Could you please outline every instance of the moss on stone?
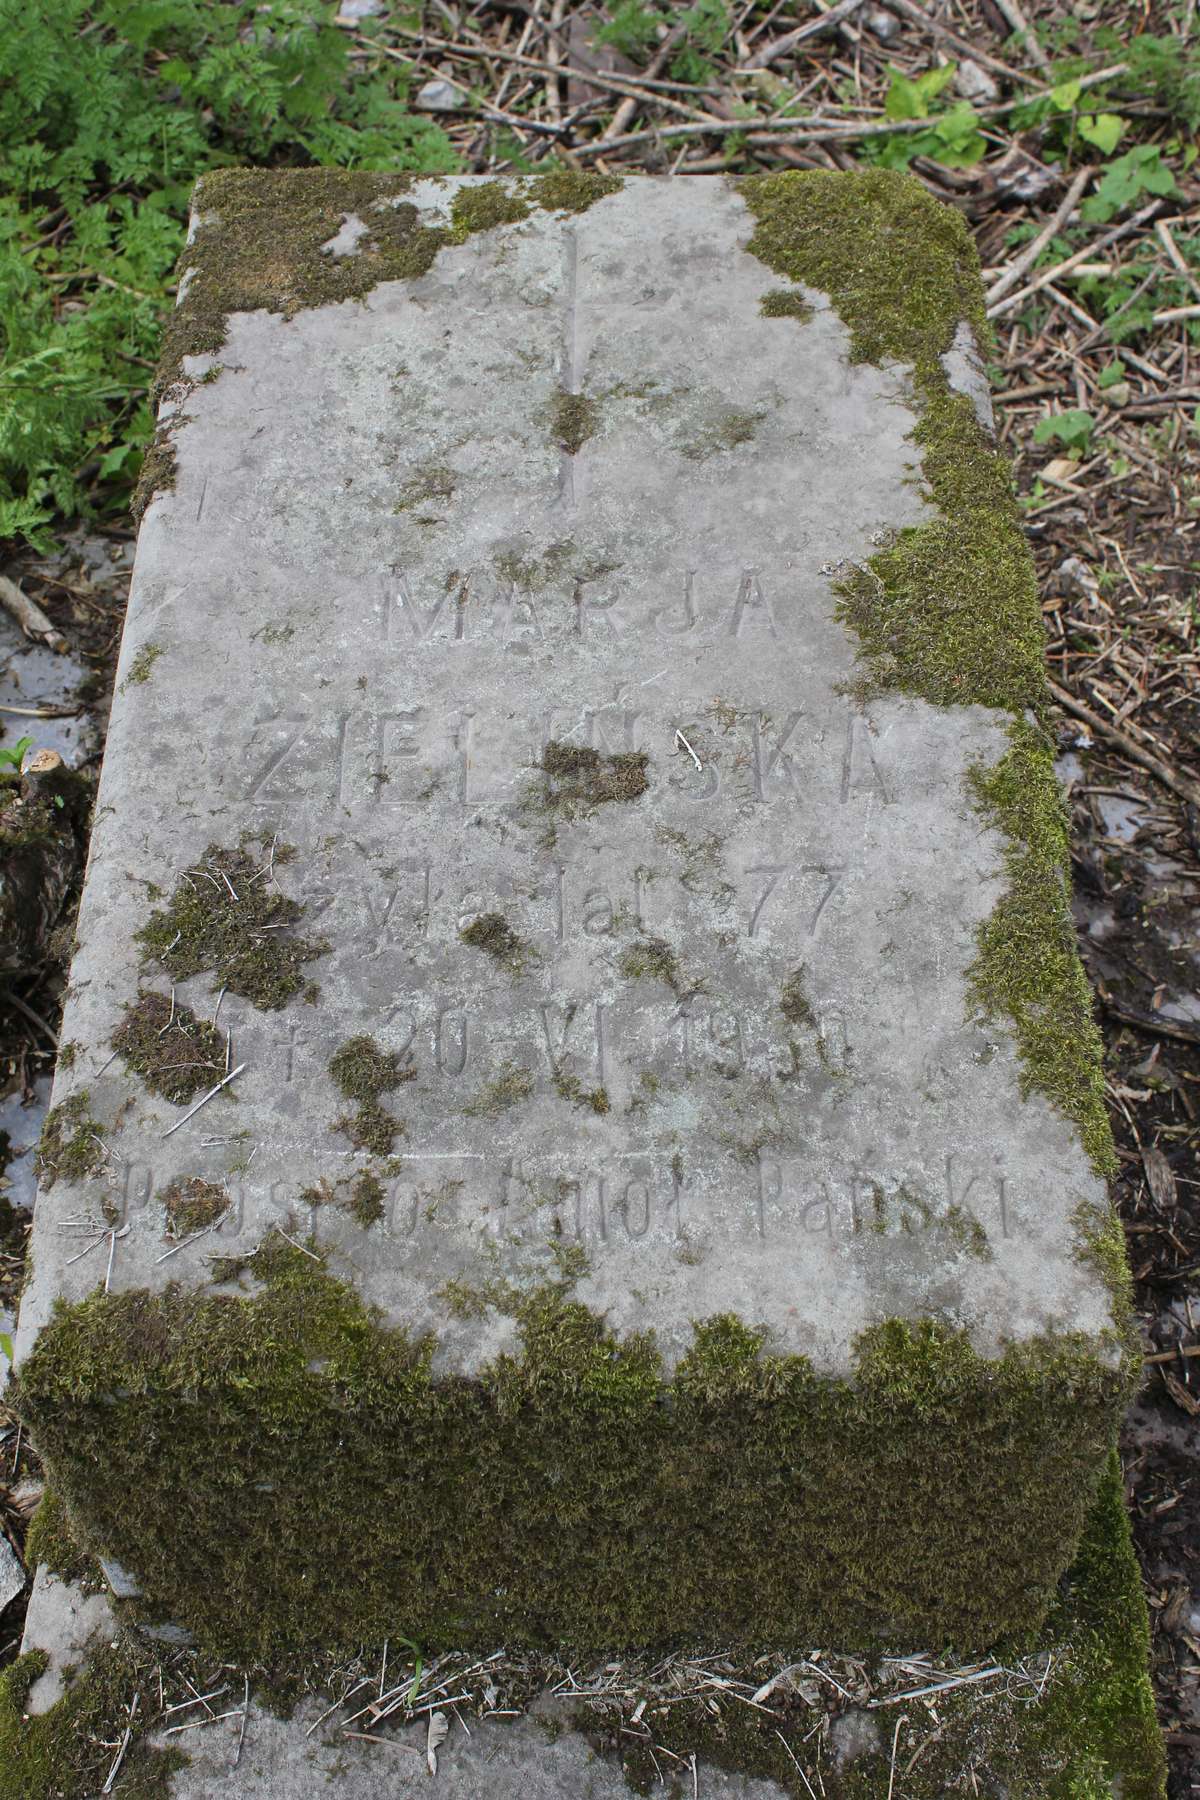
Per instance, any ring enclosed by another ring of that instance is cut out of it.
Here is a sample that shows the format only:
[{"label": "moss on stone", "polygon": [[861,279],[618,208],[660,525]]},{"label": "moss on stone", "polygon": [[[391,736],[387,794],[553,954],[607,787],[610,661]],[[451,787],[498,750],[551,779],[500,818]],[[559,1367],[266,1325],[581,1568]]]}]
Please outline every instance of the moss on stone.
[{"label": "moss on stone", "polygon": [[216,1224],[229,1209],[231,1202],[229,1191],[222,1185],[195,1176],[171,1182],[160,1196],[166,1217],[166,1235],[171,1238],[182,1239],[207,1229]]},{"label": "moss on stone", "polygon": [[546,778],[540,799],[543,810],[558,811],[570,820],[577,810],[589,811],[600,805],[635,801],[649,789],[648,767],[650,758],[646,752],[601,753],[589,746],[552,740],[544,746],[540,766]]},{"label": "moss on stone", "polygon": [[817,1020],[807,993],[805,982],[806,969],[802,966],[792,972],[783,984],[780,1000],[780,1010],[788,1021],[796,1026],[817,1029]]},{"label": "moss on stone", "polygon": [[52,1487],[44,1491],[26,1534],[23,1557],[27,1569],[34,1572],[43,1565],[60,1580],[77,1584],[89,1592],[105,1591],[106,1584],[95,1560],[81,1549],[62,1504]]},{"label": "moss on stone", "polygon": [[1009,726],[1010,748],[993,768],[973,768],[968,779],[980,813],[1005,836],[1006,892],[977,933],[977,955],[968,973],[970,1002],[987,1015],[1010,1020],[1021,1060],[1023,1092],[1039,1089],[1076,1125],[1094,1167],[1102,1174],[1115,1173],[1116,1161],[1105,1105],[1101,1037],[1093,1016],[1091,992],[1078,956],[1070,899],[1067,826],[1049,740],[1034,726],[1019,718]]},{"label": "moss on stone", "polygon": [[787,317],[801,323],[808,323],[814,315],[814,307],[796,290],[780,289],[765,294],[760,301],[760,312],[768,318]]},{"label": "moss on stone", "polygon": [[[312,1256],[274,1232],[241,1267],[258,1285],[253,1295],[128,1291],[59,1305],[18,1375],[15,1402],[90,1549],[103,1550],[137,1573],[149,1615],[177,1618],[224,1657],[268,1658],[403,1635],[435,1645],[684,1643],[696,1634],[747,1645],[956,1641],[966,1651],[1039,1623],[1079,1536],[1129,1378],[1070,1333],[981,1357],[949,1326],[892,1322],[862,1335],[852,1381],[820,1377],[802,1357],[769,1354],[763,1333],[730,1316],[698,1322],[691,1348],[668,1377],[651,1336],[620,1337],[554,1284],[510,1297],[523,1346],[468,1379],[433,1375],[434,1339],[387,1326]],[[188,1493],[192,1528],[179,1539],[179,1493]]]},{"label": "moss on stone", "polygon": [[357,1103],[356,1112],[337,1118],[332,1129],[344,1132],[356,1147],[381,1156],[391,1155],[395,1137],[404,1133],[404,1124],[380,1105],[382,1095],[415,1078],[415,1068],[401,1066],[400,1054],[386,1051],[369,1035],[359,1034],[345,1041],[330,1060],[329,1072],[344,1097]]},{"label": "moss on stone", "polygon": [[184,871],[167,907],[154,910],[136,938],[176,982],[209,972],[217,984],[243,996],[262,1010],[279,1009],[304,987],[303,965],[327,952],[328,943],[298,938],[292,929],[304,911],[300,904],[271,887],[271,869],[285,860],[286,846],[276,846],[273,863],[257,861],[247,840],[236,850],[210,844],[197,866]]},{"label": "moss on stone", "polygon": [[1044,696],[1043,643],[1031,556],[1023,537],[1007,463],[977,421],[969,398],[952,391],[940,357],[950,350],[961,322],[969,323],[981,348],[990,342],[974,245],[960,213],[936,200],[913,177],[877,170],[846,175],[809,172],[746,178],[739,188],[757,223],[748,249],[776,272],[826,293],[851,334],[851,360],[908,364],[923,415],[913,435],[938,520],[909,531],[844,584],[840,612],[859,635],[874,683],[918,694],[936,704],[971,703],[1022,708]]},{"label": "moss on stone", "polygon": [[537,205],[547,211],[581,213],[587,210],[599,200],[620,190],[625,184],[620,177],[567,168],[550,169],[529,180],[525,188]]},{"label": "moss on stone", "polygon": [[457,477],[454,470],[443,464],[428,463],[419,467],[402,488],[400,496],[393,510],[398,514],[437,500],[452,500],[457,484]]},{"label": "moss on stone", "polygon": [[[726,1770],[775,1782],[799,1800],[820,1791],[830,1800],[881,1800],[890,1792],[909,1800],[940,1800],[951,1794],[1004,1795],[1007,1800],[1108,1800],[1117,1791],[1127,1800],[1165,1800],[1165,1759],[1146,1668],[1148,1634],[1145,1605],[1121,1496],[1120,1472],[1114,1454],[1088,1517],[1080,1549],[1038,1637],[1003,1645],[994,1660],[1011,1665],[1027,1659],[1028,1673],[981,1685],[970,1683],[922,1702],[889,1706],[874,1715],[861,1709],[858,1754],[830,1754],[821,1713],[786,1679],[773,1688],[765,1707],[755,1708],[713,1692],[656,1703],[653,1695],[640,1714],[641,1742],[618,1701],[598,1720],[595,1709],[578,1710],[572,1722],[601,1749],[616,1748],[633,1791],[654,1792],[655,1765],[644,1749],[647,1741],[687,1763],[693,1754]],[[756,1672],[738,1669],[743,1680],[757,1680]]]},{"label": "moss on stone", "polygon": [[750,412],[742,408],[724,407],[702,422],[691,425],[680,446],[681,454],[690,461],[706,461],[713,457],[732,450],[752,441],[765,414],[761,411]]},{"label": "moss on stone", "polygon": [[460,929],[459,937],[465,944],[486,954],[515,973],[519,973],[523,966],[527,947],[502,914],[495,912],[488,912],[480,915],[467,926]]},{"label": "moss on stone", "polygon": [[51,1108],[46,1117],[37,1151],[37,1176],[42,1187],[49,1190],[60,1176],[70,1182],[79,1182],[99,1173],[105,1166],[104,1126],[91,1115],[89,1092],[84,1088]]},{"label": "moss on stone", "polygon": [[582,393],[573,393],[560,389],[551,406],[551,440],[564,452],[571,455],[577,454],[585,442],[595,434],[599,419],[599,410],[595,401]]},{"label": "moss on stone", "polygon": [[[355,1219],[363,1229],[368,1229],[384,1217],[386,1210],[386,1191],[378,1175],[373,1170],[365,1169],[352,1178],[336,1182],[323,1178],[302,1191],[301,1198],[312,1206],[333,1205]],[[396,1123],[393,1119],[391,1129],[396,1130]]]},{"label": "moss on stone", "polygon": [[681,990],[679,965],[674,951],[664,939],[649,936],[629,946],[623,951],[618,964],[619,972],[628,979],[648,979],[660,982],[678,996]]},{"label": "moss on stone", "polygon": [[579,1078],[572,1072],[556,1067],[553,1072],[552,1081],[556,1094],[585,1111],[590,1111],[598,1115],[607,1114],[611,1109],[610,1097],[605,1087],[586,1088]]},{"label": "moss on stone", "polygon": [[499,179],[487,182],[459,187],[455,193],[451,208],[453,240],[460,241],[476,232],[493,229],[501,225],[521,222],[531,214],[532,207],[519,184],[507,184]]},{"label": "moss on stone", "polygon": [[486,1084],[479,1095],[464,1108],[469,1116],[494,1117],[530,1098],[536,1088],[531,1070],[510,1062],[505,1064],[498,1076]]},{"label": "moss on stone", "polygon": [[131,685],[141,685],[148,681],[158,658],[164,653],[162,646],[151,641],[140,648],[133,658],[128,672],[122,684],[122,693]]},{"label": "moss on stone", "polygon": [[[419,278],[431,269],[440,250],[475,233],[525,219],[533,208],[579,213],[622,185],[620,179],[567,170],[551,171],[530,180],[492,181],[455,190],[449,226],[425,225],[409,195],[419,176],[323,168],[300,169],[223,169],[206,173],[197,184],[193,203],[198,225],[178,267],[184,296],[167,325],[158,382],[159,392],[182,375],[184,357],[218,353],[225,340],[228,313],[261,309],[290,317],[303,308],[363,297],[382,281]],[[143,468],[142,500],[166,482],[170,444],[164,437],[149,455],[159,459],[154,469]],[[351,216],[367,227],[351,254],[339,255],[324,249]]]},{"label": "moss on stone", "polygon": [[174,489],[177,478],[177,459],[172,433],[180,421],[177,415],[157,430],[154,439],[143,454],[138,480],[130,504],[130,509],[135,525],[139,525],[150,503],[158,494]]},{"label": "moss on stone", "polygon": [[109,1041],[131,1069],[141,1077],[147,1087],[180,1105],[212,1086],[226,1068],[226,1042],[214,1025],[199,1019],[191,1009],[153,990],[142,990],[136,1001],[126,1006],[121,1021]]},{"label": "moss on stone", "polygon": [[[43,1714],[32,1715],[25,1711],[30,1690],[47,1665],[45,1653],[36,1651],[21,1656],[0,1674],[0,1800],[89,1800],[103,1791],[136,1694],[145,1686],[146,1662],[125,1639],[99,1644],[85,1666],[73,1674],[60,1701]],[[122,1762],[118,1791],[124,1800],[169,1800],[171,1773],[186,1764],[187,1757],[177,1750],[157,1751],[135,1733]]]},{"label": "moss on stone", "polygon": [[1076,1126],[1095,1169],[1106,1174],[1115,1166],[1104,1106],[1101,1046],[1071,924],[1065,830],[1050,755],[1022,715],[1045,704],[1044,641],[1031,552],[1024,538],[1007,462],[977,418],[970,398],[951,389],[943,360],[964,320],[982,349],[990,343],[975,249],[960,213],[938,202],[914,179],[887,170],[840,175],[812,172],[747,178],[739,188],[757,223],[749,248],[774,271],[826,293],[851,334],[851,360],[908,365],[921,415],[913,434],[935,519],[907,531],[839,584],[837,610],[858,638],[870,685],[916,695],[937,706],[981,704],[1014,714],[1012,747],[993,771],[975,770],[969,778],[973,800],[1005,836],[1008,890],[980,931],[970,979],[970,1005],[1011,1022],[1020,1054],[1024,1091],[1041,1090]]}]

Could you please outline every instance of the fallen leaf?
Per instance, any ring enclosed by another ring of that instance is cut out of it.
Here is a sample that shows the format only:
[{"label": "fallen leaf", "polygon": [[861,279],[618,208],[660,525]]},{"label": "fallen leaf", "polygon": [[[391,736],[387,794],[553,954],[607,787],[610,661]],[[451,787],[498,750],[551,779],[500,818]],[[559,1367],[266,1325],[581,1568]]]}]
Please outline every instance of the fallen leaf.
[{"label": "fallen leaf", "polygon": [[1177,1197],[1175,1176],[1165,1155],[1156,1146],[1143,1150],[1142,1159],[1148,1185],[1154,1202],[1161,1208],[1174,1208]]},{"label": "fallen leaf", "polygon": [[1176,1403],[1192,1417],[1200,1415],[1200,1401],[1171,1373],[1164,1369],[1163,1378],[1169,1392]]},{"label": "fallen leaf", "polygon": [[430,1715],[428,1726],[426,1755],[428,1769],[431,1776],[436,1776],[438,1767],[437,1749],[445,1740],[450,1732],[446,1716],[443,1712],[437,1711]]}]

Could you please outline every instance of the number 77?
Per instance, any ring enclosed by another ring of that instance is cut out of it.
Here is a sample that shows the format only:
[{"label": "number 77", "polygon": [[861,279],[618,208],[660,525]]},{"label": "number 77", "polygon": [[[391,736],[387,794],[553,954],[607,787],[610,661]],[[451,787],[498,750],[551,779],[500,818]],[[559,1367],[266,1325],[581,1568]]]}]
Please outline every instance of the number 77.
[{"label": "number 77", "polygon": [[792,874],[817,874],[825,877],[825,886],[818,899],[807,925],[807,935],[812,936],[815,932],[822,913],[845,874],[844,866],[832,868],[825,864],[813,865],[776,864],[752,866],[744,872],[749,876],[767,877],[766,883],[752,907],[748,924],[748,936],[757,935],[764,906],[783,877]]}]

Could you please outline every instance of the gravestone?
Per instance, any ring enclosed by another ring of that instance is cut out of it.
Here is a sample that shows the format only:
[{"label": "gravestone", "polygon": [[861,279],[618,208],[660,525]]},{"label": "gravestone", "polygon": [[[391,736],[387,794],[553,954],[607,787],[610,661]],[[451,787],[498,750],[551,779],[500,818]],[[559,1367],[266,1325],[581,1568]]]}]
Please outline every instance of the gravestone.
[{"label": "gravestone", "polygon": [[226,172],[201,183],[173,328],[75,957],[18,1349],[20,1402],[77,1531],[163,1619],[241,1656],[404,1635],[422,1643],[957,1642],[966,1649],[1037,1623],[1075,1546],[1128,1383],[1120,1254],[1111,1250],[1092,1025],[1071,940],[1040,694],[1037,603],[978,364],[979,280],[959,217],[893,174],[678,181],[553,175],[502,181]]}]

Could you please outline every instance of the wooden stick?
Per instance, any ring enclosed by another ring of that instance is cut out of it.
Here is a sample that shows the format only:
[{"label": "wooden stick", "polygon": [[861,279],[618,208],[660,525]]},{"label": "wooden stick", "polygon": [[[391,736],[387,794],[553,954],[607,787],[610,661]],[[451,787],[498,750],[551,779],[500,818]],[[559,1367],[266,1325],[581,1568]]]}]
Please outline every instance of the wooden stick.
[{"label": "wooden stick", "polygon": [[0,606],[14,618],[28,638],[45,643],[52,651],[60,654],[66,652],[68,646],[66,638],[61,634],[42,610],[9,578],[0,575]]},{"label": "wooden stick", "polygon": [[1056,211],[1038,234],[1001,274],[984,296],[989,308],[1014,286],[1034,263],[1077,205],[1094,172],[1089,165],[1077,173]]},{"label": "wooden stick", "polygon": [[997,7],[1011,27],[1014,33],[1019,34],[1024,40],[1026,50],[1034,64],[1045,73],[1049,71],[1050,63],[1029,22],[1025,17],[1018,0],[995,0]]},{"label": "wooden stick", "polygon": [[1127,732],[1108,723],[1101,717],[1051,680],[1048,684],[1054,697],[1064,709],[1082,720],[1097,734],[1119,745],[1130,759],[1145,768],[1191,806],[1200,808],[1200,784],[1178,774],[1140,744]]},{"label": "wooden stick", "polygon": [[775,39],[740,65],[745,71],[765,68],[780,56],[847,19],[860,8],[865,0],[840,0],[830,10]]}]

